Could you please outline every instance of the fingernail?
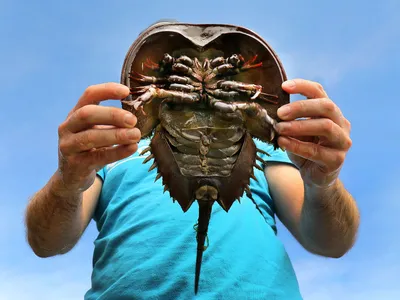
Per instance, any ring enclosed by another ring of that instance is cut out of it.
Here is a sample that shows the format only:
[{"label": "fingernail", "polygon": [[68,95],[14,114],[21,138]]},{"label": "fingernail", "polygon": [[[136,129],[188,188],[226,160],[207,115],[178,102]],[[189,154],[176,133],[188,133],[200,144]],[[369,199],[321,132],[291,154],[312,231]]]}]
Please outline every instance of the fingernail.
[{"label": "fingernail", "polygon": [[130,114],[125,114],[124,119],[125,124],[129,126],[134,126],[136,121],[134,116],[133,115],[129,113]]},{"label": "fingernail", "polygon": [[128,130],[127,135],[128,138],[131,139],[136,139],[138,138],[138,134],[136,129],[130,129],[132,130]]},{"label": "fingernail", "polygon": [[285,105],[281,107],[280,107],[277,112],[279,117],[283,117],[289,115],[291,109],[289,105]]},{"label": "fingernail", "polygon": [[293,88],[297,85],[296,84],[294,80],[290,80],[285,82],[281,85],[284,87],[289,88]]}]

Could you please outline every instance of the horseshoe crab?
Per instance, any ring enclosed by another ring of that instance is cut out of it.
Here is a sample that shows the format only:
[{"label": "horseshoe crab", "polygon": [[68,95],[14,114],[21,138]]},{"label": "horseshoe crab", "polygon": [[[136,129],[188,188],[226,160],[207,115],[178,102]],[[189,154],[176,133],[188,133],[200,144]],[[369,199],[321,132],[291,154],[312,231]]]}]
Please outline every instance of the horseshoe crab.
[{"label": "horseshoe crab", "polygon": [[156,180],[160,179],[173,200],[178,202],[185,213],[197,199],[199,207],[199,217],[196,225],[197,255],[195,270],[195,293],[197,293],[202,259],[212,207],[216,201],[227,213],[235,200],[239,200],[245,192],[250,199],[250,178],[256,179],[253,172],[254,168],[263,169],[256,162],[265,163],[256,152],[268,153],[256,148],[253,138],[272,144],[277,150],[277,133],[274,128],[279,119],[276,112],[279,107],[289,102],[289,95],[281,89],[282,82],[286,80],[285,71],[275,52],[259,35],[244,27],[221,24],[192,24],[172,22],[161,22],[151,26],[141,33],[129,49],[122,68],[121,83],[129,87],[132,93],[122,101],[122,107],[136,115],[142,138],[151,138],[150,146],[141,153],[151,152],[143,163],[155,159],[149,170],[158,169]]}]

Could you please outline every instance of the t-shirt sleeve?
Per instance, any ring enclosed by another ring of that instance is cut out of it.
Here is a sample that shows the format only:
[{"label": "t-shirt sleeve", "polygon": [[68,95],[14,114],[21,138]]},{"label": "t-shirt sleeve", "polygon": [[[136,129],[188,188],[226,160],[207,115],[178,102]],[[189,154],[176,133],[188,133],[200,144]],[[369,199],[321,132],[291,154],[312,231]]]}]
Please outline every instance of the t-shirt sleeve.
[{"label": "t-shirt sleeve", "polygon": [[106,173],[105,168],[104,166],[102,169],[101,169],[96,173],[102,180],[104,183]]},{"label": "t-shirt sleeve", "polygon": [[273,162],[289,164],[293,166],[295,166],[288,156],[286,152],[279,148],[275,150],[273,145],[263,142],[257,139],[254,139],[257,148],[264,151],[270,155],[270,156],[267,155],[261,152],[257,153],[259,157],[260,157],[266,162]]}]

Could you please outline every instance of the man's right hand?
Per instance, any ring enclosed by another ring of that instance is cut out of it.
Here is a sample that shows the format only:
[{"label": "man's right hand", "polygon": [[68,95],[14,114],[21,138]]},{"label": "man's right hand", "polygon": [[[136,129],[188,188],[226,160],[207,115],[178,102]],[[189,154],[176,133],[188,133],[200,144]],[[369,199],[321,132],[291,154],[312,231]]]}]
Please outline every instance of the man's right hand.
[{"label": "man's right hand", "polygon": [[94,85],[87,88],[67,118],[59,127],[59,173],[64,186],[67,191],[82,192],[89,188],[95,179],[96,171],[105,165],[127,157],[134,153],[138,148],[137,144],[141,137],[140,131],[134,127],[137,121],[136,117],[131,113],[120,108],[100,106],[98,105],[101,101],[108,100],[121,100],[129,95],[129,88],[123,85],[115,83],[103,83],[105,84]]}]

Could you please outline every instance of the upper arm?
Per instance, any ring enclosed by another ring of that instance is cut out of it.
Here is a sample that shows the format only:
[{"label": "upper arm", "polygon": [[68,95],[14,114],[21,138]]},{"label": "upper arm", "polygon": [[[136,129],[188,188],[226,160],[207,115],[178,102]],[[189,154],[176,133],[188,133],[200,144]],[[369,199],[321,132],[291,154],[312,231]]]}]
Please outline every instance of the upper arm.
[{"label": "upper arm", "polygon": [[301,213],[304,201],[304,184],[299,171],[294,166],[287,164],[269,162],[265,169],[265,175],[266,175],[271,195],[274,201],[276,213],[277,216],[280,220],[298,241],[299,239],[299,228]]},{"label": "upper arm", "polygon": [[102,187],[102,179],[98,176],[96,176],[94,183],[83,193],[82,202],[82,221],[83,229],[82,231],[86,229],[92,218],[98,202]]}]

